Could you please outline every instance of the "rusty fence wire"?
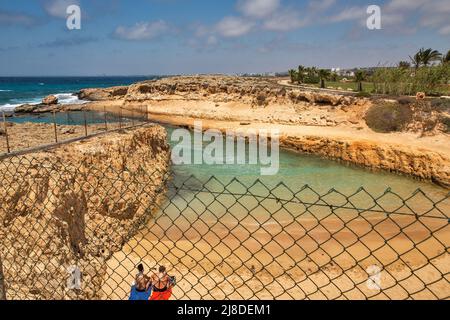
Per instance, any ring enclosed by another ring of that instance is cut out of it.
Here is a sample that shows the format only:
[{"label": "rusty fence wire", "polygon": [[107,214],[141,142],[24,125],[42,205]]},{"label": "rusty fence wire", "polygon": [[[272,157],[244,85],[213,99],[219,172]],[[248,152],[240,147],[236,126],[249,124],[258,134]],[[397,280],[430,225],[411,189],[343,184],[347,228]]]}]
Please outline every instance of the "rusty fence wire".
[{"label": "rusty fence wire", "polygon": [[[400,299],[449,299],[450,194],[438,197],[418,190],[407,197],[399,195],[390,190],[375,195],[362,188],[351,194],[345,194],[333,189],[326,193],[319,193],[309,186],[293,189],[282,183],[269,185],[258,180],[251,184],[243,182],[238,178],[225,182],[218,178],[202,179],[194,177],[174,178],[171,172],[162,172],[144,163],[133,169],[106,163],[100,167],[75,165],[28,155],[3,159],[0,164],[0,294],[9,299],[128,299],[138,264],[142,263],[149,274],[162,265],[178,280],[171,299]],[[77,286],[72,277],[78,272],[81,276]]]}]

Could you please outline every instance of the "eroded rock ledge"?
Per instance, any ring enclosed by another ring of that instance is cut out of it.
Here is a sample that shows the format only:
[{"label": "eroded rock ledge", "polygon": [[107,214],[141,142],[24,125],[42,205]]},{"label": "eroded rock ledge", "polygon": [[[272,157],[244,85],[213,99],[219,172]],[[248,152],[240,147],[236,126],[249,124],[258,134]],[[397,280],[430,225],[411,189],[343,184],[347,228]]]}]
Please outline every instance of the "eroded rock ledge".
[{"label": "eroded rock ledge", "polygon": [[442,186],[450,189],[450,161],[439,153],[426,150],[418,150],[398,145],[383,145],[367,141],[348,141],[322,137],[318,136],[306,136],[300,137],[286,136],[281,139],[281,143],[283,147],[297,151],[307,153],[318,155],[331,159],[341,160],[369,168],[374,169],[379,169],[411,176],[430,181]]},{"label": "eroded rock ledge", "polygon": [[[166,131],[159,125],[121,133],[114,133],[84,141],[67,145],[48,152],[41,152],[3,160],[0,164],[0,172],[3,182],[0,186],[0,250],[7,287],[8,298],[22,299],[102,299],[101,289],[106,270],[105,262],[127,242],[137,231],[137,227],[155,211],[164,194],[164,182],[167,177],[170,153],[166,140]],[[82,288],[79,292],[67,289],[68,267],[77,266],[83,274]]]}]

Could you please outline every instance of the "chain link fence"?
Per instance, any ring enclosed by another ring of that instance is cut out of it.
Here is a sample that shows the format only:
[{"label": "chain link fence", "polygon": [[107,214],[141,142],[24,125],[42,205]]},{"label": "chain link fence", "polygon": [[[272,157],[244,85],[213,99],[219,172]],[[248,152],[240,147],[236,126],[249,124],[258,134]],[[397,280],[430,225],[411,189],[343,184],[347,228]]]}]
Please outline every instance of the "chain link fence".
[{"label": "chain link fence", "polygon": [[[362,188],[351,194],[345,194],[333,189],[326,193],[319,193],[309,186],[293,189],[282,183],[269,185],[258,180],[250,185],[237,178],[225,182],[219,178],[201,179],[193,177],[175,178],[170,171],[162,171],[146,164],[145,154],[140,165],[105,163],[95,167],[88,163],[77,165],[34,155],[6,157],[0,163],[0,298],[19,299],[128,299],[138,264],[142,263],[149,274],[159,266],[165,266],[170,274],[178,278],[172,299],[246,299],[448,299],[450,295],[449,275],[450,267],[449,247],[450,241],[449,213],[450,193],[443,196],[428,195],[420,190],[405,198],[389,190],[381,194],[373,194]],[[78,284],[73,277],[78,271],[81,276]]]}]

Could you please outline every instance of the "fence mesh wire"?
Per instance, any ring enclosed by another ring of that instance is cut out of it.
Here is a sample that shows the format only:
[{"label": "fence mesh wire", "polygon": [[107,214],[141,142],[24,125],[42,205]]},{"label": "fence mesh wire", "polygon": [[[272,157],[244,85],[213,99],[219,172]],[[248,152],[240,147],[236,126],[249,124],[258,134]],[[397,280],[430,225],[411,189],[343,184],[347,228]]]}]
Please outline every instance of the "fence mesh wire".
[{"label": "fence mesh wire", "polygon": [[[389,190],[375,196],[363,188],[349,195],[335,190],[320,194],[309,186],[293,189],[283,184],[268,186],[258,180],[252,184],[241,182],[238,178],[225,182],[218,178],[200,179],[193,177],[174,180],[170,172],[161,172],[144,164],[131,168],[118,167],[106,162],[102,167],[80,166],[29,155],[4,158],[0,163],[0,295],[5,292],[8,299],[127,299],[136,273],[136,264],[143,263],[148,274],[162,264],[177,280],[172,299],[448,299],[450,295],[449,275],[450,267],[449,253],[450,233],[449,220],[450,194],[436,199],[420,190],[405,198]],[[81,286],[76,288],[70,286],[75,269],[81,272]]]}]

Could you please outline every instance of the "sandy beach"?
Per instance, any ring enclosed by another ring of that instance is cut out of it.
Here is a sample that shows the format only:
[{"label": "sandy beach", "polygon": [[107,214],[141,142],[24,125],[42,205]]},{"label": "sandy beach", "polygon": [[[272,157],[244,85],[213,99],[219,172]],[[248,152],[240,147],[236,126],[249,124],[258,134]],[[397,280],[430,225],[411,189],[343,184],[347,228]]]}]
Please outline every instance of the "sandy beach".
[{"label": "sandy beach", "polygon": [[[162,218],[149,225],[145,232],[138,235],[108,262],[107,279],[103,287],[105,297],[112,299],[127,299],[136,264],[144,261],[148,271],[164,263],[177,278],[179,284],[174,291],[174,299],[188,300],[193,299],[283,299],[397,299],[448,299],[450,291],[450,284],[440,275],[449,273],[450,255],[432,239],[421,223],[416,222],[402,235],[395,226],[397,222],[406,225],[413,220],[400,218],[384,221],[379,218],[369,218],[369,223],[361,218],[353,221],[342,230],[344,224],[337,218],[330,218],[313,230],[318,221],[313,219],[298,219],[282,232],[276,221],[270,221],[257,226],[234,225],[231,234],[227,225],[208,224],[209,229],[191,226],[184,232],[193,236],[180,236],[175,227],[165,226]],[[449,246],[450,232],[447,222],[425,219],[425,226],[432,228],[444,228],[438,236],[445,246]],[[369,275],[367,271],[372,265],[381,268],[381,290],[370,289],[367,285]],[[420,247],[413,244],[420,240]],[[201,237],[193,235],[197,233],[204,235]],[[430,257],[433,265],[427,262]],[[303,228],[313,231],[305,232]],[[183,229],[182,224],[176,226]]]}]

